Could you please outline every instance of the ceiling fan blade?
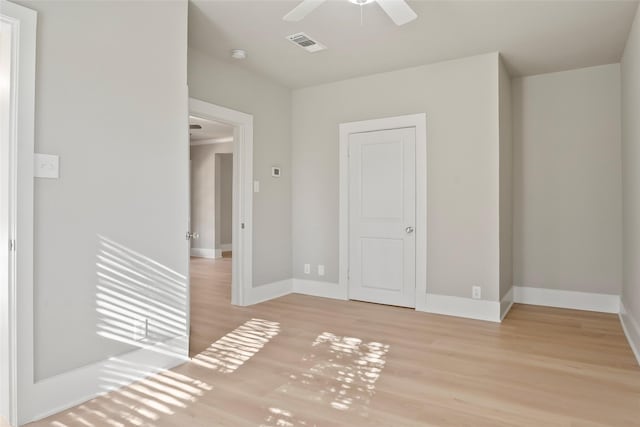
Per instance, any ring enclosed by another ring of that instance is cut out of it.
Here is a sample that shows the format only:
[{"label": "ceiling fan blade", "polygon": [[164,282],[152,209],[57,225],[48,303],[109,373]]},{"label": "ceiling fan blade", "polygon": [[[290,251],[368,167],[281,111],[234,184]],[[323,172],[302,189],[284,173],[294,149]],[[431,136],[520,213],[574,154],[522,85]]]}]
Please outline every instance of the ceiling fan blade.
[{"label": "ceiling fan blade", "polygon": [[284,21],[294,22],[299,21],[306,17],[310,13],[327,0],[303,0],[301,3],[283,17]]},{"label": "ceiling fan blade", "polygon": [[405,24],[417,18],[417,15],[406,2],[405,0],[376,0],[380,6],[389,16],[396,25],[400,26]]}]

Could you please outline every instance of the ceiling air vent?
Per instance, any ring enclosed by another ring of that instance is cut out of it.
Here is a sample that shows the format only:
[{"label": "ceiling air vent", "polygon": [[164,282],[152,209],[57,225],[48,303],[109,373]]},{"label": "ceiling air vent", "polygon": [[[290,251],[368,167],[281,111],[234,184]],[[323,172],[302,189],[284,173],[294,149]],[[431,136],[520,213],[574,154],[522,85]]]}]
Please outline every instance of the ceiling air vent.
[{"label": "ceiling air vent", "polygon": [[326,46],[323,45],[312,39],[311,37],[304,33],[300,32],[300,33],[293,34],[285,37],[290,41],[306,50],[307,52],[314,53],[326,49]]}]

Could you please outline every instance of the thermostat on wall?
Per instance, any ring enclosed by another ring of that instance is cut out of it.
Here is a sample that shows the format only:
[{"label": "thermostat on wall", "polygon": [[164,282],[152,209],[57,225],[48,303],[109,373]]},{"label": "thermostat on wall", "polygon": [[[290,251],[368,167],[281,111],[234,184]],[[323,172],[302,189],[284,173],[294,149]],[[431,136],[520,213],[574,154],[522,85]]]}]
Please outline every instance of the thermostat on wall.
[{"label": "thermostat on wall", "polygon": [[272,167],[272,177],[280,177],[281,175],[281,168],[279,167]]}]

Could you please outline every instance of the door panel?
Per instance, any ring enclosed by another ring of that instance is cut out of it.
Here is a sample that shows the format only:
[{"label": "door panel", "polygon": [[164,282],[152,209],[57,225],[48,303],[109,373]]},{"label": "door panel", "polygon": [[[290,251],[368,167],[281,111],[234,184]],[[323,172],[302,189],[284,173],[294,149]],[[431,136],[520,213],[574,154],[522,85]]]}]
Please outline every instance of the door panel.
[{"label": "door panel", "polygon": [[[361,254],[361,284],[363,288],[374,289],[380,289],[394,291],[401,291],[403,280],[403,276],[404,264],[403,266],[404,244],[402,239],[391,239],[363,238],[360,240]],[[386,262],[378,262],[383,259]]]},{"label": "door panel", "polygon": [[398,129],[350,134],[349,139],[349,295],[351,299],[411,307],[415,306],[415,193],[415,128]]},{"label": "door panel", "polygon": [[365,143],[360,145],[361,155],[361,202],[362,216],[369,219],[390,220],[402,220],[403,207],[402,202],[402,193],[396,190],[402,187],[403,179],[401,167],[396,167],[402,164],[402,150],[401,141],[393,141],[388,143]]}]

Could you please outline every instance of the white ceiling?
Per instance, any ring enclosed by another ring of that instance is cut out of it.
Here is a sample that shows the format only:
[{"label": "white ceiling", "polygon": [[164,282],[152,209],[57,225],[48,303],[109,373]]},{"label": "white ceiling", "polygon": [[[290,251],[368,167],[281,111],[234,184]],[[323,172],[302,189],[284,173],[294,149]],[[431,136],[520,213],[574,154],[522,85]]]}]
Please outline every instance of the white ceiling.
[{"label": "white ceiling", "polygon": [[209,142],[231,142],[233,137],[234,131],[233,126],[223,123],[193,116],[189,116],[189,124],[197,124],[203,127],[201,129],[190,129],[190,142],[199,141],[212,140]]},{"label": "white ceiling", "polygon": [[[284,22],[281,17],[297,5],[299,1],[251,1],[189,0],[189,44],[191,48],[230,62],[230,50],[236,48],[247,49],[249,57],[242,64],[289,87],[297,88],[359,76],[496,51],[501,51],[511,74],[515,76],[536,74],[617,62],[620,58],[638,3],[634,1],[595,1],[573,0],[539,1],[506,0],[502,1],[407,1],[418,15],[418,19],[401,27],[396,27],[375,2],[364,7],[364,25],[360,27],[360,8],[344,0],[331,0],[323,4],[302,21],[296,23]],[[284,38],[300,30],[328,46],[328,50],[311,55]]]}]

